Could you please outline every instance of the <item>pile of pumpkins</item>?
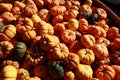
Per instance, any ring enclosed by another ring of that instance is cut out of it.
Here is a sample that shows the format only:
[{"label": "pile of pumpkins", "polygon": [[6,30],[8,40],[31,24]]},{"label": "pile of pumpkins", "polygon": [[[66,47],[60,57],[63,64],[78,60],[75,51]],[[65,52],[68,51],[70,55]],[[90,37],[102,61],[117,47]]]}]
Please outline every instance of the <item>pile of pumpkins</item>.
[{"label": "pile of pumpkins", "polygon": [[120,38],[119,29],[113,22],[109,17],[107,13],[104,9],[93,4],[94,0],[15,0],[11,2],[0,2],[0,80],[120,80]]}]

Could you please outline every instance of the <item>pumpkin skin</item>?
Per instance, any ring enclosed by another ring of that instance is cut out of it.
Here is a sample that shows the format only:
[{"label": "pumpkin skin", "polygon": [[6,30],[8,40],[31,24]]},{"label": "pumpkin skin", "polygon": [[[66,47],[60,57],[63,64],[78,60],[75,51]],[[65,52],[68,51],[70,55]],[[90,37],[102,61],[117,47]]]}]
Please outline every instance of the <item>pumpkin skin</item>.
[{"label": "pumpkin skin", "polygon": [[38,13],[38,14],[41,19],[42,20],[48,22],[50,21],[50,17],[51,17],[50,13],[48,9],[41,9]]},{"label": "pumpkin skin", "polygon": [[88,25],[88,21],[87,20],[83,18],[84,19],[79,19],[79,25],[78,30],[82,33],[86,32],[88,30],[89,26]]},{"label": "pumpkin skin", "polygon": [[34,0],[35,3],[38,9],[40,9],[44,7],[44,1],[42,0]]},{"label": "pumpkin skin", "polygon": [[14,4],[15,7],[19,7],[20,9],[24,9],[26,5],[22,2],[18,1],[15,1]]},{"label": "pumpkin skin", "polygon": [[71,19],[69,20],[67,25],[70,30],[75,31],[78,29],[79,25],[79,23],[77,19]]},{"label": "pumpkin skin", "polygon": [[8,3],[0,3],[0,13],[3,12],[11,11],[11,10],[13,6],[12,4]]},{"label": "pumpkin skin", "polygon": [[1,36],[0,41],[9,41],[13,38],[15,37],[16,33],[16,27],[13,25],[9,24],[9,25],[2,26],[2,28],[0,30],[0,38]]},{"label": "pumpkin skin", "polygon": [[33,77],[31,77],[25,80],[41,80],[39,77],[35,76]]},{"label": "pumpkin skin", "polygon": [[17,43],[14,50],[14,55],[16,59],[21,60],[22,60],[26,52],[27,48],[26,44],[22,42],[17,42]]},{"label": "pumpkin skin", "polygon": [[12,45],[13,44],[7,41],[1,41],[0,44],[0,58],[6,58],[10,56],[13,52],[14,46]]},{"label": "pumpkin skin", "polygon": [[64,80],[77,80],[75,74],[71,71],[67,71],[66,73],[65,71]]},{"label": "pumpkin skin", "polygon": [[108,50],[106,46],[101,44],[95,44],[92,48],[93,52],[94,52],[96,57],[100,59],[103,59],[109,56],[109,54]]},{"label": "pumpkin skin", "polygon": [[107,38],[101,37],[96,40],[96,44],[102,44],[106,46],[110,45],[110,42]]},{"label": "pumpkin skin", "polygon": [[63,66],[60,66],[62,65],[55,63],[53,63],[50,65],[49,72],[53,78],[58,79],[64,77],[64,70]]},{"label": "pumpkin skin", "polygon": [[113,79],[115,75],[115,71],[114,70],[111,66],[107,65],[102,65],[98,67],[95,72],[96,77],[100,79],[101,80],[112,80]]},{"label": "pumpkin skin", "polygon": [[119,80],[120,78],[119,73],[120,75],[120,66],[118,65],[111,65],[111,66],[114,70],[115,71],[115,75],[113,80]]},{"label": "pumpkin skin", "polygon": [[3,68],[0,73],[0,75],[2,78],[2,80],[16,80],[17,78],[17,69],[14,67],[10,65],[8,65],[4,67]]},{"label": "pumpkin skin", "polygon": [[37,13],[38,11],[37,7],[33,0],[27,0],[23,3],[27,5],[25,6],[24,11],[25,15],[29,16],[33,16],[32,15]]},{"label": "pumpkin skin", "polygon": [[30,76],[29,72],[25,69],[24,68],[20,68],[19,70],[18,68],[17,75],[17,80],[24,80],[25,78],[25,80],[29,78]]},{"label": "pumpkin skin", "polygon": [[90,34],[85,34],[81,36],[80,40],[82,45],[87,48],[91,48],[95,43],[96,41],[94,36]]},{"label": "pumpkin skin", "polygon": [[83,64],[79,64],[77,68],[75,69],[75,73],[79,80],[87,80],[92,79],[93,75],[93,71],[91,67],[90,66],[90,65]]},{"label": "pumpkin skin", "polygon": [[64,21],[64,19],[63,15],[56,15],[58,16],[54,16],[52,20],[52,23],[55,24],[59,23]]},{"label": "pumpkin skin", "polygon": [[105,20],[107,18],[107,14],[105,10],[102,8],[97,8],[97,11],[96,11],[98,15],[98,20]]},{"label": "pumpkin skin", "polygon": [[46,76],[48,72],[48,69],[46,65],[40,64],[41,65],[36,65],[33,70],[33,74],[38,77],[42,78]]},{"label": "pumpkin skin", "polygon": [[39,42],[41,49],[42,49],[46,51],[50,50],[51,48],[55,46],[60,42],[57,36],[45,34],[46,35],[41,36],[41,39],[37,42]]},{"label": "pumpkin skin", "polygon": [[71,43],[75,41],[76,37],[76,36],[75,32],[69,29],[64,30],[61,34],[61,37],[64,42],[67,43]]},{"label": "pumpkin skin", "polygon": [[95,57],[94,53],[91,49],[87,49],[83,48],[83,49],[78,50],[77,55],[79,56],[80,62],[87,64],[91,64],[95,61]]},{"label": "pumpkin skin", "polygon": [[79,57],[77,54],[73,53],[69,53],[68,56],[67,60],[66,58],[64,65],[67,66],[65,67],[71,70],[77,68],[80,62]]},{"label": "pumpkin skin", "polygon": [[66,7],[62,6],[55,6],[51,8],[50,11],[51,15],[55,16],[63,14],[66,10]]},{"label": "pumpkin skin", "polygon": [[14,66],[16,69],[19,69],[19,63],[17,61],[9,60],[4,60],[1,64],[0,66],[3,67],[7,66],[8,65]]},{"label": "pumpkin skin", "polygon": [[[47,55],[48,59],[53,60],[64,60],[68,57],[69,51],[67,46],[63,43],[58,43],[57,45],[50,49],[49,53],[47,53]],[[54,57],[54,58],[53,59],[53,57]]]}]

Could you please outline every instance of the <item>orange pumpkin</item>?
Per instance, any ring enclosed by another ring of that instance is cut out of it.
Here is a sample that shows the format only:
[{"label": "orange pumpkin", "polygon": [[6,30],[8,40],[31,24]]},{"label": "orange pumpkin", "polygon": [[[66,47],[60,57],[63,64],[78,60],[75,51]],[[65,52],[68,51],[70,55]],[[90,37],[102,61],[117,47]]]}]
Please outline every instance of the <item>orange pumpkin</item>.
[{"label": "orange pumpkin", "polygon": [[33,14],[35,15],[32,15],[30,19],[31,19],[34,25],[35,28],[41,20],[41,19],[38,14]]},{"label": "orange pumpkin", "polygon": [[61,37],[64,42],[67,43],[71,43],[75,41],[76,37],[76,36],[75,32],[69,29],[64,30],[61,34]]},{"label": "orange pumpkin", "polygon": [[78,30],[82,33],[86,32],[88,30],[89,26],[88,25],[88,21],[85,19],[79,19],[79,25]]},{"label": "orange pumpkin", "polygon": [[94,36],[89,34],[85,34],[81,36],[80,40],[82,45],[87,48],[91,48],[93,45],[94,47],[94,45],[96,41]]},{"label": "orange pumpkin", "polygon": [[0,44],[0,58],[3,59],[1,58],[6,58],[12,54],[13,52],[14,46],[12,45],[13,44],[7,41],[1,41]]},{"label": "orange pumpkin", "polygon": [[85,3],[85,4],[90,6],[91,7],[93,3],[93,1],[91,0],[86,0]]},{"label": "orange pumpkin", "polygon": [[76,76],[75,75],[72,71],[67,71],[66,73],[65,71],[64,80],[77,80]]},{"label": "orange pumpkin", "polygon": [[73,53],[69,53],[68,56],[68,57],[65,61],[64,66],[65,64],[66,68],[71,70],[77,68],[80,63],[79,56],[77,54]]},{"label": "orange pumpkin", "polygon": [[39,17],[44,21],[49,22],[51,17],[50,13],[48,9],[45,8],[38,11],[38,13]]},{"label": "orange pumpkin", "polygon": [[6,11],[10,12],[13,6],[12,4],[8,3],[0,3],[0,13],[3,12],[8,12]]},{"label": "orange pumpkin", "polygon": [[52,24],[56,24],[64,21],[63,15],[56,15],[58,16],[54,16],[52,20]]},{"label": "orange pumpkin", "polygon": [[107,18],[107,14],[105,10],[102,8],[97,8],[97,11],[96,11],[98,15],[98,19],[101,20],[105,20]]},{"label": "orange pumpkin", "polygon": [[38,9],[40,9],[44,7],[44,1],[42,0],[34,0],[35,3]]},{"label": "orange pumpkin", "polygon": [[21,1],[22,2],[18,1],[14,1],[14,5],[15,7],[19,7],[20,9],[24,9],[26,5]]},{"label": "orange pumpkin", "polygon": [[18,32],[21,33],[25,33],[25,32],[34,28],[33,25],[33,23],[31,19],[27,17],[25,18],[23,18],[19,20],[16,26]]},{"label": "orange pumpkin", "polygon": [[48,69],[46,65],[40,64],[41,65],[36,65],[33,70],[33,74],[38,77],[42,78],[46,76],[48,72]]},{"label": "orange pumpkin", "polygon": [[28,78],[25,80],[41,80],[39,77],[35,76],[33,77]]},{"label": "orange pumpkin", "polygon": [[87,64],[91,64],[95,61],[95,57],[94,52],[90,49],[83,49],[85,48],[78,50],[77,55],[79,56],[80,62]]},{"label": "orange pumpkin", "polygon": [[98,67],[95,72],[96,77],[100,79],[101,80],[110,80],[114,79],[115,73],[114,69],[110,66],[108,65],[102,65]]},{"label": "orange pumpkin", "polygon": [[103,59],[109,56],[108,48],[104,45],[102,44],[95,44],[92,48],[93,52],[94,52],[96,57],[100,59]]},{"label": "orange pumpkin", "polygon": [[42,38],[39,40],[39,42],[41,49],[46,50],[44,51],[49,50],[51,49],[51,48],[55,46],[60,42],[57,36],[53,35],[46,34],[40,37]]},{"label": "orange pumpkin", "polygon": [[110,45],[110,41],[106,38],[105,37],[101,37],[96,40],[96,44],[102,44],[106,46]]},{"label": "orange pumpkin", "polygon": [[[69,51],[67,46],[63,43],[60,43],[58,44],[52,48],[50,50],[48,54],[47,52],[47,55],[48,59],[53,60],[64,60],[68,57]],[[54,58],[53,59],[53,57],[54,57]]]},{"label": "orange pumpkin", "polygon": [[15,37],[16,33],[16,27],[14,25],[10,24],[9,25],[1,26],[0,33],[0,41],[9,41],[13,38]]}]

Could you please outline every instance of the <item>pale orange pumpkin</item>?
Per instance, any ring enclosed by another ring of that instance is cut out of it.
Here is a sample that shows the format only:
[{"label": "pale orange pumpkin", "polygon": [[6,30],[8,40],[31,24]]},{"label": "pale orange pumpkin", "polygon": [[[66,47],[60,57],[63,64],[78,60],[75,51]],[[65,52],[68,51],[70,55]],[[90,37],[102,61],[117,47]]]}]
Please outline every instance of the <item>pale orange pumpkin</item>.
[{"label": "pale orange pumpkin", "polygon": [[65,71],[64,80],[77,80],[76,76],[75,76],[74,72],[70,71],[67,71],[66,73]]},{"label": "pale orange pumpkin", "polygon": [[6,11],[10,12],[13,6],[11,3],[0,3],[0,12],[8,12]]}]

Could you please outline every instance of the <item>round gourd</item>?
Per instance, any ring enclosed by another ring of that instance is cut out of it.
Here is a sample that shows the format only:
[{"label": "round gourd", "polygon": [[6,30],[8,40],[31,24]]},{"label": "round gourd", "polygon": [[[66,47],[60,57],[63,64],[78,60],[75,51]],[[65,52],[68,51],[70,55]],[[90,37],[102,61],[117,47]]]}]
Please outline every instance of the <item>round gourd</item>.
[{"label": "round gourd", "polygon": [[58,78],[62,78],[64,75],[64,70],[63,66],[60,66],[62,65],[55,63],[53,63],[50,65],[49,72],[53,78],[58,79]]},{"label": "round gourd", "polygon": [[98,20],[98,14],[95,13],[93,14],[87,18],[88,22],[88,23],[92,24],[96,21]]}]

